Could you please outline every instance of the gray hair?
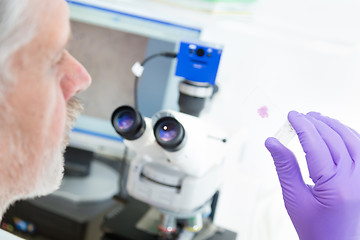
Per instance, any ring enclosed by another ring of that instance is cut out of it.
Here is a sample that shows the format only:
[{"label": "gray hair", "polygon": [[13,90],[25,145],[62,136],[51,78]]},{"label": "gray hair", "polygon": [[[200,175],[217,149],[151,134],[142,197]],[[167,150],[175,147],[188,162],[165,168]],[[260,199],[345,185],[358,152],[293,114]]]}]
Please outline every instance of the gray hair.
[{"label": "gray hair", "polygon": [[30,42],[36,34],[36,17],[31,15],[34,15],[33,8],[30,4],[32,0],[0,0],[0,96],[3,97],[4,91],[8,84],[12,84],[11,65],[13,54],[23,46]]}]

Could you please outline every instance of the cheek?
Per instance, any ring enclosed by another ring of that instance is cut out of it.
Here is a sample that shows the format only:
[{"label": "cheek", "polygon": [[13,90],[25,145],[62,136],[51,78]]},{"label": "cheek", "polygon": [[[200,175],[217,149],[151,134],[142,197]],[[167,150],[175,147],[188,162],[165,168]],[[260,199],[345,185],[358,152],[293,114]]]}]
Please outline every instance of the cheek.
[{"label": "cheek", "polygon": [[66,104],[63,97],[62,93],[59,89],[59,91],[57,94],[56,104],[54,110],[51,121],[50,128],[52,128],[48,131],[52,133],[50,137],[56,141],[57,142],[61,141],[64,136],[66,119]]}]

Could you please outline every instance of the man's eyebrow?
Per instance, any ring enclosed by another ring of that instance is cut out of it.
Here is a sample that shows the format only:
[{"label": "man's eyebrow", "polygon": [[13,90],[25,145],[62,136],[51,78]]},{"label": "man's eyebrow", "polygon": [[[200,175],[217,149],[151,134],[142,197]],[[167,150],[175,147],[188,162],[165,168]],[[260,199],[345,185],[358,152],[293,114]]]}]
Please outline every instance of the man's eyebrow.
[{"label": "man's eyebrow", "polygon": [[56,57],[62,56],[61,55],[66,48],[67,50],[70,44],[71,38],[72,40],[72,36],[71,32],[70,32],[67,37],[66,42],[57,48],[56,53]]}]

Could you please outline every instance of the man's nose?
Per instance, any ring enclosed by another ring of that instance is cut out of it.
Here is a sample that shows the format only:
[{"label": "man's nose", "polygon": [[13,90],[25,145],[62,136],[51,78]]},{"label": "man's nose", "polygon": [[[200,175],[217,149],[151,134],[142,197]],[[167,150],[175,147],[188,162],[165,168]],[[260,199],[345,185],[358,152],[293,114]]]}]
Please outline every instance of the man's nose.
[{"label": "man's nose", "polygon": [[72,55],[67,52],[65,53],[66,62],[64,68],[65,73],[62,80],[61,85],[63,91],[64,99],[67,101],[76,94],[86,89],[90,86],[91,82],[91,78],[89,74],[82,64],[77,61]]}]

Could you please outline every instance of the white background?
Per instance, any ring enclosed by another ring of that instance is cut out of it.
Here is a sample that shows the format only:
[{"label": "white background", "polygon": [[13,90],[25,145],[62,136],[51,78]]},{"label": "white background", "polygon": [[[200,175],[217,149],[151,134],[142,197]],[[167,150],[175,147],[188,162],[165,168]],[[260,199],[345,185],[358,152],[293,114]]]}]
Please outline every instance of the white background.
[{"label": "white background", "polygon": [[[355,1],[334,1],[316,0],[308,1],[264,0],[258,2],[252,10],[253,16],[247,23],[230,20],[215,21],[208,27],[202,36],[204,40],[220,42],[225,45],[223,59],[218,78],[221,91],[214,101],[208,117],[225,127],[231,137],[228,172],[217,218],[218,223],[238,231],[239,239],[265,240],[298,239],[285,210],[277,177],[270,155],[264,146],[265,139],[275,133],[286,120],[287,113],[291,110],[297,110],[301,112],[317,111],[343,121],[355,129],[360,130],[360,73],[359,50],[360,26],[359,3]],[[295,138],[288,146],[298,157],[306,182],[310,183],[303,154],[298,142]],[[269,118],[263,118],[256,112],[262,106],[269,108]]]}]

